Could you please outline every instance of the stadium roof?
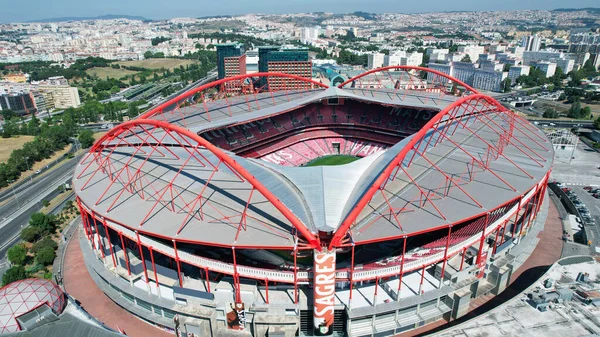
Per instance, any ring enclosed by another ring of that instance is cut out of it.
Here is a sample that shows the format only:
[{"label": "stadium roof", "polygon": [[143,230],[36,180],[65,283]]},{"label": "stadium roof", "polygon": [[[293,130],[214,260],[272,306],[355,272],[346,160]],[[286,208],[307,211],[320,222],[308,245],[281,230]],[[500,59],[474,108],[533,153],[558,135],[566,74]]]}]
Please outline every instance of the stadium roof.
[{"label": "stadium roof", "polygon": [[[319,231],[334,232],[351,222],[351,234],[354,242],[367,242],[440,228],[467,218],[475,217],[523,194],[530,189],[548,173],[552,162],[552,147],[542,132],[484,95],[474,95],[461,98],[437,92],[385,89],[328,88],[296,91],[254,93],[252,102],[244,95],[184,106],[181,111],[146,115],[162,122],[142,120],[127,123],[105,136],[91,153],[77,168],[74,186],[81,201],[95,213],[124,226],[164,238],[226,246],[259,247],[294,247],[297,230],[303,227],[315,236]],[[208,130],[248,122],[291,111],[308,104],[319,102],[334,97],[357,100],[369,103],[437,111],[436,119],[419,132],[384,151],[345,165],[330,167],[283,167],[255,159],[249,159],[205,145],[195,134]]]},{"label": "stadium roof", "polygon": [[182,108],[183,119],[181,114],[157,114],[149,118],[160,120],[165,120],[172,124],[187,128],[193,132],[198,133],[213,129],[245,123],[253,120],[266,118],[286,111],[290,111],[328,98],[342,98],[359,100],[371,103],[383,104],[393,106],[400,106],[439,111],[456,101],[457,97],[431,92],[420,92],[400,91],[392,89],[363,89],[330,87],[326,89],[321,88],[310,90],[292,90],[284,92],[268,92],[255,94],[256,100],[250,104],[245,97],[230,97],[225,100],[208,101],[203,104],[194,104]]}]

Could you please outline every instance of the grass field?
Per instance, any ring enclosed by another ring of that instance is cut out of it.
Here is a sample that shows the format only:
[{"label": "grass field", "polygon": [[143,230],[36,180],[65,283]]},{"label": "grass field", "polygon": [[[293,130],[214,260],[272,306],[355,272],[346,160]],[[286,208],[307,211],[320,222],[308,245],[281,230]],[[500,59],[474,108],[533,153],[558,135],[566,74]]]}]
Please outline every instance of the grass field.
[{"label": "grass field", "polygon": [[132,66],[145,68],[150,69],[159,69],[163,68],[168,69],[173,69],[178,67],[182,65],[185,66],[191,64],[198,63],[198,61],[192,60],[181,59],[161,58],[156,59],[149,59],[133,61],[128,61],[118,62],[116,63],[122,66]]},{"label": "grass field", "polygon": [[304,166],[330,166],[341,165],[349,163],[357,160],[361,158],[348,155],[330,155],[315,159]]},{"label": "grass field", "polygon": [[34,136],[19,136],[5,139],[0,137],[0,163],[6,162],[10,157],[10,155],[14,149],[21,149],[26,142],[33,140]]},{"label": "grass field", "polygon": [[95,67],[85,71],[90,75],[96,75],[100,79],[106,79],[106,77],[117,79],[119,79],[125,76],[130,75],[137,74],[138,72],[128,70],[124,69],[116,69],[109,67]]},{"label": "grass field", "polygon": [[[49,158],[35,163],[31,166],[29,171],[22,172],[20,178],[10,185],[3,188],[0,188],[0,192],[6,189],[10,188],[10,186],[19,182],[26,179],[29,179],[30,176],[34,176],[37,174],[35,172],[47,166],[51,163],[64,156],[71,149],[71,144],[67,144],[63,149],[57,151]],[[34,137],[30,136],[19,136],[19,138],[0,139],[0,154],[4,152],[5,148],[3,143],[1,141],[10,140],[12,141],[27,137],[28,137],[30,141]],[[6,158],[7,160],[10,155],[10,151]],[[17,148],[22,148],[22,144]],[[54,166],[52,169],[56,168],[58,166]],[[24,144],[27,140],[23,142]],[[1,162],[6,160],[2,160]]]},{"label": "grass field", "polygon": [[93,136],[96,141],[106,134],[107,133],[109,132],[107,131],[103,131],[105,132],[97,132],[93,134]]}]

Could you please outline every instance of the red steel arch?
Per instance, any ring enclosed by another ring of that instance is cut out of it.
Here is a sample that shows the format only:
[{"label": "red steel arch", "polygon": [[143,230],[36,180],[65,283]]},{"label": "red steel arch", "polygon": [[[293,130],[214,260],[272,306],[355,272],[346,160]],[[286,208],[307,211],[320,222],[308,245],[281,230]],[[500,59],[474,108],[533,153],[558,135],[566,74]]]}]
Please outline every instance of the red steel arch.
[{"label": "red steel arch", "polygon": [[[89,151],[88,154],[80,163],[84,163],[90,155],[101,152],[113,140],[119,135],[124,133],[135,127],[146,126],[157,128],[184,136],[196,142],[199,146],[203,147],[209,151],[247,181],[281,212],[281,213],[298,231],[307,241],[308,245],[316,249],[321,249],[320,241],[318,236],[313,234],[296,215],[295,215],[272,193],[257,179],[252,175],[242,166],[224,152],[203,138],[185,128],[173,125],[164,121],[148,119],[136,119],[119,125],[111,130],[97,141]],[[89,164],[75,177],[80,178],[89,166]],[[169,150],[163,144],[163,148],[168,152]],[[159,141],[157,145],[162,145]],[[98,170],[103,169],[100,166]]]},{"label": "red steel arch", "polygon": [[295,75],[282,73],[263,72],[239,75],[222,79],[208,83],[188,91],[156,106],[138,117],[138,119],[148,119],[162,112],[167,108],[175,104],[179,107],[185,100],[205,90],[217,87],[224,87],[226,84],[234,82],[239,82],[249,78],[264,77],[286,78],[304,82],[325,89],[330,88],[327,85],[313,80]]},{"label": "red steel arch", "polygon": [[475,94],[480,93],[476,89],[459,80],[444,73],[430,68],[417,66],[388,66],[386,67],[376,68],[351,78],[339,85],[338,88],[343,88],[344,86],[368,75],[375,73],[383,72],[391,70],[412,70],[423,71],[437,75],[447,79],[460,85],[464,87],[468,90]]},{"label": "red steel arch", "polygon": [[[466,109],[472,109],[469,114],[475,115],[482,114],[488,111],[495,110],[496,113],[508,115],[512,130],[505,130],[496,124],[499,130],[495,129],[502,141],[511,142],[512,132],[519,131],[524,135],[535,141],[528,133],[532,134],[532,129],[528,127],[527,122],[520,117],[504,107],[494,99],[489,96],[482,94],[475,94],[463,97],[445,108],[438,113],[418,132],[414,136],[387,166],[374,182],[363,195],[349,213],[335,233],[329,245],[329,249],[343,246],[343,241],[350,228],[359,215],[394,172],[399,172],[395,169],[406,159],[409,152],[414,150],[413,158],[417,153],[421,143],[429,131],[435,127],[435,131],[431,134],[430,139],[438,132],[438,139],[436,143],[442,141],[441,138],[449,139],[444,130],[438,131],[437,127],[441,125],[444,121],[442,119],[447,116],[452,120],[457,117],[451,113],[466,103]],[[533,154],[529,154],[520,149],[518,150],[525,154],[534,161],[536,161],[535,155],[542,161],[547,161],[534,151],[533,149],[527,148]],[[485,111],[475,111],[475,107],[479,102],[484,102],[486,106]],[[505,181],[499,176],[492,172],[497,178],[507,185],[510,189],[516,190]],[[527,172],[511,161],[512,164],[531,177]],[[499,156],[503,154],[501,149],[496,149]],[[467,154],[466,150],[459,147],[458,144],[454,144]],[[512,143],[515,145],[520,146],[525,144]],[[475,106],[470,106],[472,102],[476,102]],[[494,123],[493,121],[488,121],[487,125]],[[539,145],[547,150],[543,145],[536,141]],[[519,125],[527,131],[520,130]],[[426,152],[428,144],[422,152]],[[534,136],[540,137],[539,135],[533,133]],[[477,159],[471,156],[476,163]],[[541,141],[545,141],[541,137]],[[472,199],[470,195],[466,195]]]}]

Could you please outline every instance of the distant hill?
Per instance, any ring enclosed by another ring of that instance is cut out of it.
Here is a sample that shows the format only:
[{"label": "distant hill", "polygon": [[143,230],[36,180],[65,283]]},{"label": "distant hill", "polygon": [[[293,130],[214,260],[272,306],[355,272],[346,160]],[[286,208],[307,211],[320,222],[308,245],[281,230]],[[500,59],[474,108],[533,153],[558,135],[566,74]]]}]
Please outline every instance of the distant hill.
[{"label": "distant hill", "polygon": [[593,8],[589,7],[587,8],[563,8],[555,9],[552,11],[559,12],[565,12],[582,11],[586,11],[590,13],[596,14],[600,14],[600,8]]},{"label": "distant hill", "polygon": [[69,17],[51,18],[28,21],[31,22],[37,22],[41,23],[56,22],[74,21],[93,20],[102,20],[123,19],[136,20],[145,21],[149,20],[143,17],[139,16],[118,15],[108,14],[100,16],[92,17]]}]

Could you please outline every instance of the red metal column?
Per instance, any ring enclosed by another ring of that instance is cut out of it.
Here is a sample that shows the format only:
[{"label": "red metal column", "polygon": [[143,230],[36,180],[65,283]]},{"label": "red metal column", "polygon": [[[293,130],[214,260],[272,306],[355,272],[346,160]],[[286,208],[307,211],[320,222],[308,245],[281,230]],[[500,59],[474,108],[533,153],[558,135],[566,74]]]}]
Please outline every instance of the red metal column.
[{"label": "red metal column", "polygon": [[205,267],[204,270],[205,270],[205,274],[207,287],[208,293],[211,293],[210,282],[209,271],[207,267]]},{"label": "red metal column", "polygon": [[403,273],[403,269],[405,260],[406,246],[407,240],[407,236],[404,236],[403,249],[402,253],[402,257],[400,269],[399,274],[399,283],[397,291],[397,300],[399,301],[401,297],[401,292]]},{"label": "red metal column", "polygon": [[506,235],[506,228],[509,220],[507,218],[504,223],[503,229],[502,232],[503,234],[501,238],[501,243],[502,245],[505,241]]},{"label": "red metal column", "polygon": [[447,254],[449,247],[451,231],[452,225],[450,225],[448,229],[448,234],[446,242],[446,246],[445,248],[443,264],[441,273],[440,286],[440,288],[444,280],[445,270],[446,265],[447,261]]},{"label": "red metal column", "polygon": [[466,247],[463,249],[461,262],[460,269],[461,272],[463,270],[464,262],[466,254],[467,249]]},{"label": "red metal column", "polygon": [[351,259],[350,274],[349,278],[350,284],[349,303],[349,306],[351,306],[350,303],[352,299],[353,285],[354,264],[355,252],[355,246],[354,242],[352,242],[351,251]]},{"label": "red metal column", "polygon": [[135,234],[136,232],[137,243],[139,251],[145,278],[146,283],[148,286],[149,281],[145,260],[143,253],[143,249],[138,231],[136,229]]},{"label": "red metal column", "polygon": [[153,254],[153,250],[152,246],[148,246],[148,247],[150,254],[152,266],[153,271],[155,279],[155,281],[157,289],[160,289],[160,287],[156,269],[156,266]]},{"label": "red metal column", "polygon": [[496,233],[494,241],[494,245],[492,254],[495,255],[496,253],[497,246],[499,233],[500,232],[500,228],[499,226],[496,230]]},{"label": "red metal column", "polygon": [[103,218],[103,224],[105,232],[109,246],[109,248],[113,262],[115,268],[117,267],[116,260],[114,253],[112,242],[111,242],[109,233],[108,228],[106,223],[106,219]]},{"label": "red metal column", "polygon": [[173,239],[172,242],[173,242],[175,255],[176,263],[177,266],[179,283],[180,287],[183,287],[183,282],[181,274],[181,268],[178,253],[175,239]]},{"label": "red metal column", "polygon": [[373,305],[374,307],[377,303],[377,299],[379,284],[379,277],[376,277],[375,289],[374,296]]},{"label": "red metal column", "polygon": [[84,211],[79,198],[77,196],[76,200],[80,213],[81,218],[82,216],[82,223],[84,230],[85,234],[89,241],[89,234],[87,226],[86,227],[85,217],[87,213]]},{"label": "red metal column", "polygon": [[[521,227],[519,233],[519,237],[521,237],[524,229],[526,225],[529,226],[529,221],[530,219],[533,206],[532,200],[535,196],[535,193],[530,199],[525,207],[525,210],[522,216],[522,222]],[[525,217],[527,217],[527,222],[525,221]]]},{"label": "red metal column", "polygon": [[124,239],[122,233],[123,232],[119,232],[120,240],[122,245],[122,249],[124,253],[124,256],[126,263],[128,274],[130,276],[131,276],[130,265],[126,247],[124,241]]},{"label": "red metal column", "polygon": [[521,209],[522,197],[520,197],[516,213],[515,214],[515,219],[513,225],[513,227],[511,233],[511,238],[514,238],[514,236],[518,223],[519,213]]},{"label": "red metal column", "polygon": [[530,213],[528,217],[528,228],[532,226],[533,225],[532,222],[534,221],[537,209],[537,204],[540,196],[539,191],[532,196],[531,207]]},{"label": "red metal column", "polygon": [[423,294],[422,293],[422,287],[424,279],[424,275],[426,266],[423,266],[421,273],[422,273],[419,287],[419,295]]},{"label": "red metal column", "polygon": [[98,248],[101,252],[102,258],[105,259],[105,255],[104,251],[105,249],[103,244],[101,240],[100,234],[98,229],[97,220],[94,216],[93,219],[93,224],[95,228],[98,242]]},{"label": "red metal column", "polygon": [[294,303],[297,304],[298,302],[298,289],[297,270],[297,245],[295,245],[294,250],[294,295]]},{"label": "red metal column", "polygon": [[490,212],[486,213],[486,219],[485,217],[484,227],[482,231],[481,239],[480,240],[480,244],[477,257],[476,263],[479,264],[480,262],[482,252],[484,243],[485,241],[485,232],[488,226],[489,222],[489,213]]},{"label": "red metal column", "polygon": [[268,283],[268,279],[265,279],[266,295],[266,304],[269,304],[269,292]]},{"label": "red metal column", "polygon": [[235,299],[236,303],[242,303],[241,300],[240,287],[239,276],[237,270],[237,262],[235,250],[235,247],[232,247],[233,260],[234,264],[234,276],[233,274],[234,281],[235,295]]}]

